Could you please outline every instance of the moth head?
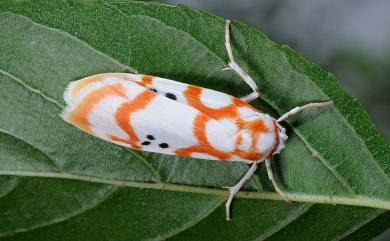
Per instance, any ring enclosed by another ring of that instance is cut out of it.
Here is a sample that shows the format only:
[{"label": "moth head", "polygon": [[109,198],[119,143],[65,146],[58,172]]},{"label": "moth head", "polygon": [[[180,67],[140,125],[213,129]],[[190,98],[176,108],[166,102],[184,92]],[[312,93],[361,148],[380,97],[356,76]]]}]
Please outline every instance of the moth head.
[{"label": "moth head", "polygon": [[281,152],[281,151],[285,146],[285,144],[288,138],[285,128],[283,127],[278,123],[276,123],[276,125],[278,133],[279,139],[279,143],[276,147],[275,152],[274,150],[273,154],[277,154]]}]

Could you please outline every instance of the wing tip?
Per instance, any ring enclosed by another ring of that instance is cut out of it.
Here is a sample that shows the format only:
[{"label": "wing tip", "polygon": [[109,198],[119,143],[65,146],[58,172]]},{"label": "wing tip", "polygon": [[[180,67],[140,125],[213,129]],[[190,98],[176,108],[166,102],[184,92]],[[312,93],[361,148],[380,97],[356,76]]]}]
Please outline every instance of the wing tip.
[{"label": "wing tip", "polygon": [[69,105],[71,103],[72,99],[72,95],[73,89],[75,85],[75,83],[78,81],[73,81],[69,83],[64,92],[63,97],[67,105]]},{"label": "wing tip", "polygon": [[60,114],[60,116],[64,121],[69,123],[69,116],[71,111],[71,107],[69,103],[68,105],[63,108]]}]

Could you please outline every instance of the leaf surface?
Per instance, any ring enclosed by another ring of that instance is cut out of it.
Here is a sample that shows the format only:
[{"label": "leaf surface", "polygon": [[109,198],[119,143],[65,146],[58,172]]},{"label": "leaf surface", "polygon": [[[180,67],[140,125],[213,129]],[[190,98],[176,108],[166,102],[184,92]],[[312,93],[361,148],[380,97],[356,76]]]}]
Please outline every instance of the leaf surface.
[{"label": "leaf surface", "polygon": [[256,81],[261,91],[261,99],[252,103],[256,107],[275,116],[296,106],[311,102],[333,100],[334,106],[305,112],[287,122],[289,138],[286,150],[273,160],[277,180],[294,203],[286,204],[273,192],[262,167],[234,203],[232,222],[224,221],[224,199],[228,193],[220,188],[233,185],[248,168],[242,164],[182,158],[134,151],[99,140],[63,122],[58,116],[64,105],[62,93],[69,82],[93,74],[107,72],[134,72],[145,73],[219,90],[235,96],[243,96],[251,90],[233,73],[220,70],[226,66],[227,57],[224,45],[224,20],[212,15],[185,7],[175,7],[154,3],[103,1],[4,1],[0,3],[0,176],[0,237],[6,240],[158,240],[170,238],[176,240],[345,240],[357,237],[365,241],[386,229],[390,204],[389,165],[390,147],[373,126],[366,113],[357,102],[344,93],[334,76],[307,62],[286,46],[275,44],[260,32],[239,22],[233,22],[232,31],[233,51],[238,62]]}]

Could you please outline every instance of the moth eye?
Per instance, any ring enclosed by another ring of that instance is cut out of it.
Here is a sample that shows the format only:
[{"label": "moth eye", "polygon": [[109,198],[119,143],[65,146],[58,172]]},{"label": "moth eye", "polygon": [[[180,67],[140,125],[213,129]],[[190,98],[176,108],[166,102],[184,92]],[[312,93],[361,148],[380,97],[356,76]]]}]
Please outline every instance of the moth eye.
[{"label": "moth eye", "polygon": [[166,143],[161,143],[159,144],[160,148],[167,148],[170,146]]},{"label": "moth eye", "polygon": [[177,98],[175,94],[171,93],[166,93],[165,96],[170,99],[175,100],[177,100]]},{"label": "moth eye", "polygon": [[145,141],[140,144],[142,145],[148,145],[152,142],[146,141]]}]

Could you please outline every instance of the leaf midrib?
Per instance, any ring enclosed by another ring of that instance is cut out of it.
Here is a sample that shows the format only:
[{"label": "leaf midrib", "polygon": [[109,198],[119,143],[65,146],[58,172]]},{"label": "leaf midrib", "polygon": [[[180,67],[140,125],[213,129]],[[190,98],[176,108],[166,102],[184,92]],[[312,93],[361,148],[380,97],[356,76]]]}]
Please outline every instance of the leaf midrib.
[{"label": "leaf midrib", "polygon": [[[57,29],[49,27],[45,25],[34,22],[30,18],[16,14],[17,15],[27,19],[33,24],[47,29],[53,31],[63,34],[81,43],[88,48],[97,53],[113,61],[124,68],[128,67],[104,53],[94,48],[85,42],[79,39],[75,36],[67,32]],[[0,69],[0,72],[3,72],[15,80],[29,90],[40,95],[45,99],[57,105],[61,110],[65,107],[53,98],[49,97],[39,90],[33,88],[15,76],[7,72]],[[162,23],[168,27],[173,29],[184,33],[194,41],[198,43],[222,63],[224,63],[223,59],[221,58],[212,51],[209,48],[199,41],[189,33],[183,30],[177,28],[159,20],[145,15],[136,15],[146,17]],[[354,194],[352,189],[345,179],[338,175],[337,172],[328,165],[326,165],[325,160],[321,155],[317,155],[318,159],[321,161],[325,168],[329,169],[336,178],[346,189],[350,194]],[[143,163],[150,169],[157,180],[161,180],[158,174],[158,171],[154,169],[150,163],[144,158],[142,158]],[[308,145],[307,140],[301,135],[297,135],[303,142],[310,151],[320,153],[312,147]],[[127,18],[131,18],[124,13],[119,9],[115,6],[108,3],[105,4],[114,8],[123,16]],[[260,98],[267,103],[276,111],[280,114],[280,111],[272,105],[271,105],[269,101],[260,96]],[[257,188],[263,189],[262,188],[257,175],[255,180]],[[297,133],[298,131],[297,129],[292,127],[293,131]],[[129,150],[132,154],[132,150]]]},{"label": "leaf midrib", "polygon": [[[28,90],[30,90],[36,93],[37,93],[47,100],[49,100],[47,101],[54,100],[55,102],[57,101],[48,96],[45,96],[45,94],[38,90],[32,88]],[[196,223],[202,220],[202,218],[198,220],[194,220],[195,222]],[[137,158],[144,158],[141,156],[137,156]],[[293,128],[294,132],[298,134],[296,131],[295,132],[295,128]],[[330,169],[332,172],[332,169],[328,167],[326,168]],[[117,188],[120,186],[115,186],[113,187]],[[154,170],[155,170],[157,174],[158,174],[157,170],[153,169]],[[313,149],[311,149],[307,146],[308,149],[311,150]],[[214,211],[212,210],[209,212],[211,213]],[[134,153],[130,151],[131,155],[132,154]],[[302,138],[298,135],[300,139],[301,138],[302,140]],[[98,52],[98,50],[95,50],[94,48],[94,50]],[[58,107],[62,108],[61,107],[62,105]],[[361,137],[358,134],[359,138]],[[304,142],[305,144],[306,146],[306,142]],[[292,220],[292,221],[293,222],[295,219]],[[85,44],[88,46],[90,45]],[[105,54],[102,55],[106,56]],[[47,153],[42,152],[45,154]],[[334,172],[331,173],[335,174]],[[179,31],[181,30],[179,29],[178,29]],[[72,35],[71,35],[69,36],[74,36]],[[26,86],[24,87],[28,87],[28,86]],[[55,103],[53,101],[51,102]],[[151,163],[147,162],[148,163],[150,164]],[[283,225],[282,229],[284,227]],[[264,237],[262,236],[261,236],[259,237]],[[80,39],[79,41],[81,42]],[[314,148],[313,150],[315,151]],[[138,155],[137,152],[136,154]],[[380,169],[383,171],[381,168]],[[337,177],[336,174],[335,176]],[[195,219],[197,218],[196,216]],[[187,226],[186,229],[188,228]],[[277,229],[276,232],[278,231]],[[167,6],[169,6],[168,4]],[[61,32],[60,30],[59,32]],[[65,31],[64,33],[66,33]],[[21,84],[23,84],[22,82]],[[57,103],[59,103],[58,101]],[[1,233],[0,235],[1,237]],[[45,98],[46,97],[48,98]],[[348,183],[347,184],[348,186]]]},{"label": "leaf midrib", "polygon": [[[57,173],[43,172],[39,173],[20,171],[22,172],[13,172],[16,174],[28,176],[56,177],[61,178],[68,178],[75,177],[75,179],[89,181],[95,180],[96,182],[117,185],[125,183],[123,186],[137,186],[144,188],[165,189],[167,185],[172,185],[172,190],[182,191],[186,192],[186,191],[198,193],[206,193],[214,195],[220,195],[227,196],[227,191],[220,189],[211,189],[203,187],[199,187],[189,188],[190,186],[174,184],[155,183],[153,184],[149,183],[123,182],[118,183],[118,181],[101,178],[90,177],[65,173],[62,173],[62,176]],[[335,204],[356,205],[386,209],[390,209],[390,203],[385,201],[372,198],[368,198],[364,196],[356,196],[353,198],[346,198],[340,197],[336,198],[331,196],[300,194],[290,194],[292,193],[286,195],[295,201],[312,202],[319,201],[319,203]],[[33,88],[21,80],[9,73],[0,69],[0,72],[9,76],[27,89],[41,96],[48,101],[56,104],[60,109],[64,106],[54,99],[46,95],[39,90]],[[251,192],[243,192],[237,196],[243,197],[261,199],[282,200],[275,192],[263,192],[262,194]],[[83,44],[92,50],[108,58],[112,59],[113,58],[95,49],[83,41],[67,32],[48,27],[48,26],[36,23],[27,17],[17,14],[18,16],[29,19],[33,24],[65,34]],[[355,204],[349,204],[347,200],[362,200],[359,202],[351,202]],[[184,32],[190,35],[189,33],[171,26],[170,27],[176,30]],[[14,175],[12,174],[5,174],[8,172],[0,171],[4,175]],[[114,61],[122,66],[127,67],[115,60]],[[205,46],[204,47],[212,53],[214,53]],[[311,151],[317,151],[314,149],[308,149]],[[142,15],[153,19],[150,16]],[[373,203],[369,200],[371,200],[378,203]],[[306,142],[303,140],[307,148]],[[331,170],[331,168],[325,167]],[[195,41],[200,42],[195,39]]]},{"label": "leaf midrib", "polygon": [[[0,175],[27,176],[36,177],[59,178],[84,181],[96,183],[109,184],[117,186],[142,188],[143,189],[155,189],[160,190],[192,193],[207,194],[217,196],[228,197],[229,191],[225,189],[193,186],[181,184],[162,183],[142,182],[138,182],[117,180],[71,173],[45,172],[21,171],[6,171],[0,170]],[[383,200],[357,195],[353,197],[325,195],[316,195],[297,193],[285,193],[288,198],[293,201],[324,204],[336,204],[354,206],[360,206],[383,209],[390,210],[390,202]],[[252,199],[271,200],[284,201],[280,195],[274,192],[267,192],[241,191],[235,196],[239,198]]]},{"label": "leaf midrib", "polygon": [[[334,168],[327,164],[324,157],[312,146],[310,144],[300,131],[296,127],[289,125],[290,127],[297,135],[302,141],[308,150],[313,153],[317,153],[316,156],[320,161],[324,167],[328,169],[335,177],[346,190],[348,192],[352,195],[356,194],[353,190],[351,186],[346,179],[339,175]],[[144,15],[130,15],[133,16],[144,16],[153,19],[162,23],[169,27],[174,29],[185,33],[192,39],[198,43],[203,47],[213,54],[217,59],[223,63],[225,63],[223,59],[212,51],[195,37],[191,33],[181,29],[178,29],[174,26],[170,25],[163,21]],[[369,152],[372,158],[370,159],[373,164],[380,170],[384,177],[390,184],[390,179],[384,172],[376,162],[371,152]],[[346,119],[341,115],[340,116],[341,118],[354,133],[357,138],[363,143],[365,143],[361,136],[357,134],[355,130],[350,125]],[[258,97],[271,107],[281,116],[281,112],[277,107],[273,106],[271,102],[263,96]],[[123,16],[129,19],[130,17],[121,10],[116,6],[111,4],[112,3],[105,2],[104,5],[108,5],[116,10]],[[295,73],[303,75],[302,73],[295,71],[288,60],[288,58],[283,54],[282,56],[289,65],[291,70]],[[130,3],[133,4],[145,4],[147,3],[141,2]],[[260,31],[255,30],[257,33],[262,34]],[[270,40],[275,46],[276,44]],[[154,2],[149,4],[155,4]],[[216,18],[220,18],[217,15]],[[311,78],[308,78],[311,82]],[[166,5],[172,7],[174,6]]]}]

